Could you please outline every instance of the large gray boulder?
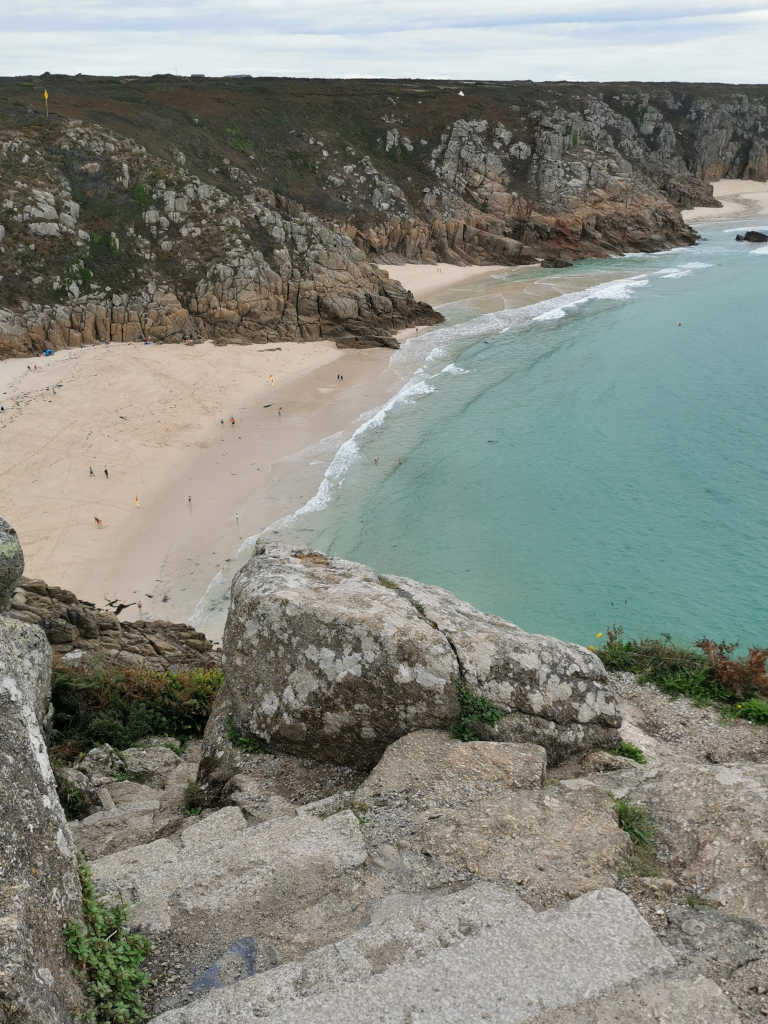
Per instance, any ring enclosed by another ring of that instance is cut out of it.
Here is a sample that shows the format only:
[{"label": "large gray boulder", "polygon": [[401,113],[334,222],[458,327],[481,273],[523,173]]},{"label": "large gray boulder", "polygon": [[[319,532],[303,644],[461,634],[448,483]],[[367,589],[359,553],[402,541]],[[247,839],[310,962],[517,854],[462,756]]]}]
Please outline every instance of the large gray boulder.
[{"label": "large gray boulder", "polygon": [[399,577],[380,577],[363,565],[318,554],[277,548],[259,549],[235,578],[224,639],[225,684],[217,699],[227,714],[212,714],[203,749],[203,781],[224,756],[232,729],[267,742],[271,748],[362,768],[370,768],[393,740],[418,729],[450,729],[460,719],[459,688],[492,704],[502,717],[490,738],[542,744],[553,762],[570,753],[615,742],[620,719],[613,697],[603,686],[607,676],[600,660],[583,647],[528,633],[496,616],[486,615],[442,589]]},{"label": "large gray boulder", "polygon": [[82,999],[64,943],[63,929],[68,920],[81,916],[81,895],[74,848],[57,792],[41,728],[49,707],[51,653],[47,640],[39,628],[0,616],[0,822],[0,1020],[19,1024],[69,1024]]},{"label": "large gray boulder", "polygon": [[16,531],[0,516],[0,611],[7,609],[16,584],[23,574],[24,564],[23,552]]}]

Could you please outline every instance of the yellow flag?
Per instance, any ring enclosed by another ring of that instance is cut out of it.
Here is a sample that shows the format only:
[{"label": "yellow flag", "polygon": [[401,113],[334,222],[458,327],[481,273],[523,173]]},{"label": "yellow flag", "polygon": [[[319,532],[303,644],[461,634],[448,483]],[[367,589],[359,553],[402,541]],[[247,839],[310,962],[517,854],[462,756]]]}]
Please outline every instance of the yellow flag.
[{"label": "yellow flag", "polygon": [[48,91],[46,90],[44,90],[44,98],[47,102],[48,98]]}]

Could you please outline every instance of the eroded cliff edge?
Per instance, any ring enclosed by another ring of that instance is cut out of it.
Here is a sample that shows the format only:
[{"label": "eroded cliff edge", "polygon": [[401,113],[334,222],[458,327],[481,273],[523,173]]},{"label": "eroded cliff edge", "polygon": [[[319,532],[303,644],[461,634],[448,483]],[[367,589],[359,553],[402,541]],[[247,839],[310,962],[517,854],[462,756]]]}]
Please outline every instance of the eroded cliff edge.
[{"label": "eroded cliff edge", "polygon": [[[680,219],[680,208],[713,203],[709,181],[722,177],[768,178],[768,88],[760,86],[362,81],[348,82],[260,79],[41,77],[0,81],[0,357],[101,341],[177,341],[190,336],[249,341],[334,339],[345,344],[395,344],[392,333],[408,324],[436,322],[440,317],[374,266],[375,262],[434,261],[518,264],[554,257],[570,259],[689,244],[696,236]],[[46,87],[52,112],[46,121],[39,99]]]}]

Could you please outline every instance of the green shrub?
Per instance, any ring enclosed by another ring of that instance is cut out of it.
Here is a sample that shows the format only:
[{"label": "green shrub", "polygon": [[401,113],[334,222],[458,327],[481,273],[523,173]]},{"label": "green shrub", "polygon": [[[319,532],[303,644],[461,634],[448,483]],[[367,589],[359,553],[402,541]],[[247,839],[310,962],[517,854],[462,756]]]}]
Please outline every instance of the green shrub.
[{"label": "green shrub", "polygon": [[700,707],[717,703],[727,716],[744,718],[759,724],[767,724],[766,715],[768,704],[761,695],[766,687],[764,665],[767,651],[751,648],[747,657],[739,659],[730,658],[736,646],[722,642],[717,644],[705,639],[698,641],[694,650],[673,644],[669,635],[638,640],[625,640],[622,627],[612,626],[606,631],[607,639],[597,652],[608,671],[627,671],[635,673],[642,684],[651,683],[672,697],[685,696]]},{"label": "green shrub", "polygon": [[457,688],[460,710],[459,720],[452,730],[452,736],[465,742],[478,739],[479,735],[476,727],[478,722],[494,725],[503,717],[504,712],[490,703],[486,698],[472,693],[463,682],[457,682]]},{"label": "green shrub", "polygon": [[734,717],[745,719],[757,724],[768,725],[768,701],[759,697],[753,697],[743,701],[743,703],[738,703],[730,712]]},{"label": "green shrub", "polygon": [[53,723],[52,751],[63,758],[71,758],[85,750],[105,742],[121,750],[150,734],[163,734],[183,738],[202,735],[213,700],[223,679],[221,669],[161,672],[111,666],[93,670],[70,667],[58,662],[54,667],[52,679]]},{"label": "green shrub", "polygon": [[621,741],[613,748],[612,753],[625,758],[630,759],[640,764],[646,764],[646,758],[643,752],[637,746],[625,741]]},{"label": "green shrub", "polygon": [[125,925],[127,911],[124,904],[111,907],[98,898],[93,887],[91,872],[83,857],[78,855],[79,872],[83,898],[83,921],[70,921],[65,928],[66,946],[75,962],[86,998],[85,1020],[91,1024],[132,1024],[146,1020],[141,992],[150,981],[141,966],[151,950],[149,941],[143,936],[126,934]]},{"label": "green shrub", "polygon": [[132,197],[137,204],[143,208],[147,208],[151,203],[151,194],[150,190],[146,184],[139,182],[134,187],[132,191]]}]

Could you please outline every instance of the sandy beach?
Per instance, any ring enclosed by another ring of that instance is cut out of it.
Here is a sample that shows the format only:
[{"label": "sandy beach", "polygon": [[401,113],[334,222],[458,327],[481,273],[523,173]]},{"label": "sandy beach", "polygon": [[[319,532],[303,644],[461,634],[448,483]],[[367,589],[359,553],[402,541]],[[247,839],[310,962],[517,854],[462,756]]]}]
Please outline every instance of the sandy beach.
[{"label": "sandy beach", "polygon": [[723,205],[719,207],[697,207],[683,212],[683,216],[687,223],[698,223],[716,220],[742,220],[754,217],[768,217],[768,182],[734,179],[723,179],[713,183],[713,194]]},{"label": "sandy beach", "polygon": [[[213,576],[229,564],[242,541],[295,509],[315,493],[335,449],[354,430],[363,414],[380,406],[398,387],[398,378],[389,370],[389,349],[341,350],[329,341],[265,346],[168,345],[118,344],[59,351],[49,358],[0,360],[0,488],[3,514],[18,530],[26,557],[26,574],[69,589],[100,606],[113,599],[133,604],[122,616],[188,620]],[[395,268],[420,299],[501,267],[404,267]]]},{"label": "sandy beach", "polygon": [[499,272],[509,272],[515,268],[495,265],[469,266],[460,266],[444,263],[435,264],[408,264],[392,265],[378,264],[379,269],[385,271],[414,294],[417,299],[434,298],[444,291],[456,285]]},{"label": "sandy beach", "polygon": [[[289,511],[269,490],[276,465],[321,438],[341,432],[382,399],[390,353],[384,349],[340,350],[331,342],[274,346],[152,346],[120,344],[64,351],[31,364],[22,358],[0,362],[0,474],[3,515],[16,527],[24,547],[27,575],[41,577],[101,606],[111,598],[141,603],[143,616],[187,620],[212,576],[238,547],[241,539]],[[306,498],[318,484],[324,468],[315,466],[306,478]],[[132,607],[123,616],[136,617],[139,607]]]}]

